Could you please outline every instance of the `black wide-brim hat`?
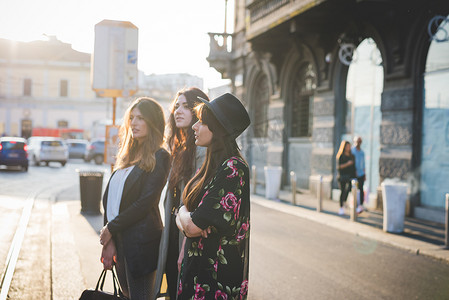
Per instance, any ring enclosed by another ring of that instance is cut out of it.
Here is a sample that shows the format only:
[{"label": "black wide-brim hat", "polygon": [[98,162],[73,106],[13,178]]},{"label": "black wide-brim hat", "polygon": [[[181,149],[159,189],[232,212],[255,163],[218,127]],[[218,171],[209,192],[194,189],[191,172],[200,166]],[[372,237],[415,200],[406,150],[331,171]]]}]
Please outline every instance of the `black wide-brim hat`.
[{"label": "black wide-brim hat", "polygon": [[250,118],[247,111],[239,99],[233,95],[229,93],[225,93],[209,102],[205,99],[198,97],[197,98],[209,108],[219,122],[225,129],[231,137],[236,138],[250,125]]}]

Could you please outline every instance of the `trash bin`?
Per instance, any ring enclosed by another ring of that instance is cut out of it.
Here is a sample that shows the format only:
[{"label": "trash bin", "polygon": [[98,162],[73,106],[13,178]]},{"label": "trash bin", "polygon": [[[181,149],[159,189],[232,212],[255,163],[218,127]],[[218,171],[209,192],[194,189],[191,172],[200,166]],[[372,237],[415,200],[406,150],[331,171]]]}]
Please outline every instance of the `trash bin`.
[{"label": "trash bin", "polygon": [[406,206],[407,190],[407,184],[398,180],[400,179],[387,179],[382,182],[381,186],[382,190],[383,206],[383,230],[387,232],[398,233],[403,232],[404,228],[404,223]]},{"label": "trash bin", "polygon": [[266,198],[271,199],[278,199],[280,190],[281,183],[282,167],[278,167],[266,166],[264,167],[265,181],[265,189],[266,187],[265,194]]},{"label": "trash bin", "polygon": [[103,174],[105,173],[98,171],[78,171],[79,175],[80,183],[81,212],[87,214],[100,214],[100,207],[102,192]]}]

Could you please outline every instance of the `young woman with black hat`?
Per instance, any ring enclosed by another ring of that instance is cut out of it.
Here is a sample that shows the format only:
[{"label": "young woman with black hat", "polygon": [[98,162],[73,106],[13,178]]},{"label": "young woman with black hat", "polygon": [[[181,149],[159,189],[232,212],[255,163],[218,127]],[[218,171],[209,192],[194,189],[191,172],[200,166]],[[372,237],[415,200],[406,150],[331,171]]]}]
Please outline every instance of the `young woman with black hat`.
[{"label": "young woman with black hat", "polygon": [[206,159],[200,170],[187,185],[184,191],[184,205],[179,210],[176,220],[177,226],[187,236],[178,292],[178,299],[240,299],[246,299],[248,287],[249,244],[250,208],[249,175],[249,169],[247,164],[240,153],[235,139],[249,126],[250,122],[247,111],[238,99],[231,94],[225,94],[210,102],[203,100],[201,105],[196,109],[199,120],[193,127],[195,133],[196,145],[207,147]]}]

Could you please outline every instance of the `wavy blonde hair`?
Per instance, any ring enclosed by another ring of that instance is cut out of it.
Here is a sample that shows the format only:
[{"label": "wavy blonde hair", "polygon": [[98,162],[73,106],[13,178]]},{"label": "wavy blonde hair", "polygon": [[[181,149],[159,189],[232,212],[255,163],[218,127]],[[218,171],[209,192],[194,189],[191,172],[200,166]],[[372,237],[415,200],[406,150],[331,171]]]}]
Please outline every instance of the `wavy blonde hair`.
[{"label": "wavy blonde hair", "polygon": [[[120,142],[114,170],[126,168],[133,165],[137,165],[142,169],[150,173],[154,168],[156,164],[155,154],[162,146],[164,142],[164,137],[165,119],[163,109],[157,101],[148,97],[140,97],[135,100],[126,111],[124,117],[122,125],[120,127],[119,134]],[[141,143],[134,139],[132,135],[130,115],[134,108],[138,108],[147,126],[147,131],[148,133],[145,140]]]}]

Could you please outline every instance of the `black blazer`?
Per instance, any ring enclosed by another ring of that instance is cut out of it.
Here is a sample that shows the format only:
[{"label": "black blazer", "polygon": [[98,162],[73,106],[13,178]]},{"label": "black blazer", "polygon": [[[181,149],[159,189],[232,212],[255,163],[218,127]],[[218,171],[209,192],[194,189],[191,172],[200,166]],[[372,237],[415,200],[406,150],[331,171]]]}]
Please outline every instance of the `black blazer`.
[{"label": "black blazer", "polygon": [[110,178],[103,197],[104,221],[116,242],[117,235],[120,234],[123,244],[123,253],[118,253],[118,255],[124,255],[126,259],[128,267],[133,277],[137,277],[145,275],[155,270],[157,266],[158,256],[158,249],[163,228],[159,208],[159,202],[161,193],[165,185],[169,171],[170,161],[170,156],[166,150],[160,149],[155,153],[156,161],[156,166],[152,172],[145,172],[136,165],[128,176],[125,183],[122,196],[118,215],[111,221],[107,223],[107,207],[108,191]]}]

